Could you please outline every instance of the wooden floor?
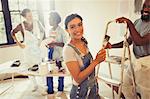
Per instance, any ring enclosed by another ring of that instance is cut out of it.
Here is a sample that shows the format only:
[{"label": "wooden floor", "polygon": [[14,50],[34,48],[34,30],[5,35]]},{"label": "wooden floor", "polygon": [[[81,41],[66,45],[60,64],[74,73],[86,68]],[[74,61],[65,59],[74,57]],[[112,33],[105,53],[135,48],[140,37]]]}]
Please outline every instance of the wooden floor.
[{"label": "wooden floor", "polygon": [[[15,78],[15,80],[13,84],[12,83],[10,78],[10,80],[0,81],[0,92],[1,92],[8,88],[9,87],[10,87],[7,91],[1,94],[0,95],[0,99],[47,99],[47,95],[43,95],[38,92],[39,91],[33,92],[32,93],[32,88],[33,88],[31,83],[29,79],[27,78]],[[68,78],[65,78],[65,85],[64,90],[65,90],[63,95],[60,97],[56,97],[56,99],[69,99],[69,93],[71,86],[71,80],[68,76]],[[100,87],[100,94],[103,96],[108,97],[110,97],[106,99],[112,99],[111,96],[111,91],[109,87],[102,83],[99,83]],[[54,78],[54,88],[56,94],[57,91],[57,78],[58,77]],[[9,86],[12,85],[11,87]]]},{"label": "wooden floor", "polygon": [[[0,99],[47,99],[47,96],[45,95],[43,95],[39,92],[38,91],[32,92],[32,88],[33,88],[29,79],[27,78],[15,78],[15,80],[13,84],[12,84],[11,80],[1,81],[0,83]],[[62,97],[56,97],[56,99],[67,99],[69,97],[69,93],[70,87],[69,89],[67,84],[65,87],[64,95],[63,93]],[[57,91],[56,87],[56,83],[55,83],[54,87],[55,89],[53,90]],[[5,89],[9,89],[3,93],[1,93],[2,91],[7,90]]]}]

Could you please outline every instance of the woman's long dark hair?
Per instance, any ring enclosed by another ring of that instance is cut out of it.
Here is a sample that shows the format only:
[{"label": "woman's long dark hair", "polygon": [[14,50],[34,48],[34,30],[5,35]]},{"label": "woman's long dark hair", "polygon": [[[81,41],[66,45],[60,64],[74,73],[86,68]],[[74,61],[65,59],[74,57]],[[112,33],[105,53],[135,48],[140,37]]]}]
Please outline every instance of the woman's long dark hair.
[{"label": "woman's long dark hair", "polygon": [[[77,14],[70,14],[72,15],[68,15],[65,20],[65,29],[68,29],[68,23],[74,19],[75,18],[79,18],[81,21],[82,23],[83,20],[81,16]],[[80,39],[86,44],[88,44],[87,40],[83,37]]]}]

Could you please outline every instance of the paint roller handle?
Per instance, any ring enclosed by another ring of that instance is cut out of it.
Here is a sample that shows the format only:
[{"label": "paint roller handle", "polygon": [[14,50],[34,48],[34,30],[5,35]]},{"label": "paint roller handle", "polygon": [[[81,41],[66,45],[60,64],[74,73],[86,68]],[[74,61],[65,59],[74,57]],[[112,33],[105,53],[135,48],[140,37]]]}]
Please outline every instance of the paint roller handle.
[{"label": "paint roller handle", "polygon": [[109,43],[110,36],[109,35],[105,35],[105,37],[103,43],[103,48],[105,49],[109,48],[110,50],[111,47],[111,43]]}]

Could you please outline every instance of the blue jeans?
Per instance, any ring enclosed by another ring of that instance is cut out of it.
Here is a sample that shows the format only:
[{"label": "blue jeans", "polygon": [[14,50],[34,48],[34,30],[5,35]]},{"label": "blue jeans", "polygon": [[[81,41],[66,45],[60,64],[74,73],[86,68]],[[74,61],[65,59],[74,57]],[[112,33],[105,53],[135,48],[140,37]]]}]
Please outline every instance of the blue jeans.
[{"label": "blue jeans", "polygon": [[[46,81],[47,79],[47,81],[48,91],[47,89],[48,94],[53,94],[54,93],[53,82],[53,77],[47,77]],[[63,91],[64,87],[64,77],[59,77],[58,80],[58,91]],[[52,60],[53,56],[53,54],[54,48],[49,48],[48,53],[48,59],[51,60]],[[60,70],[60,67],[62,67],[61,61],[56,61],[56,64]]]},{"label": "blue jeans", "polygon": [[49,48],[48,51],[48,59],[51,60],[53,59],[53,56],[54,48]]},{"label": "blue jeans", "polygon": [[[47,77],[47,81],[48,91],[47,89],[48,94],[53,94],[54,93],[53,82],[53,77]],[[64,77],[59,77],[58,80],[58,91],[63,91],[64,89]]]}]

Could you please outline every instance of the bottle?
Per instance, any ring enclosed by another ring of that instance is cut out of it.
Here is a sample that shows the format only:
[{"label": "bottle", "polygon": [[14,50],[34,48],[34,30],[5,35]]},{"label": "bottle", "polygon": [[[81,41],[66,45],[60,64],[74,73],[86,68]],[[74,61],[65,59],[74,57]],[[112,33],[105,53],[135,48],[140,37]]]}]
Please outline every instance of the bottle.
[{"label": "bottle", "polygon": [[41,75],[45,75],[49,73],[48,70],[48,64],[46,62],[42,62],[39,67],[39,74]]}]

